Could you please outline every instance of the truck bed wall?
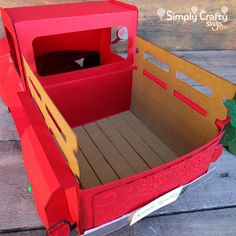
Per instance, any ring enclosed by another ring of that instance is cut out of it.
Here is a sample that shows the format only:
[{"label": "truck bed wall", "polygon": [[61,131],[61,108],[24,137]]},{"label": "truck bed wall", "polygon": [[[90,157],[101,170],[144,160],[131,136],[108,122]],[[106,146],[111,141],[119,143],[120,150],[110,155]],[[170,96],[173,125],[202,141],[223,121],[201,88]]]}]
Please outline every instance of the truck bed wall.
[{"label": "truck bed wall", "polygon": [[130,107],[132,80],[132,70],[128,69],[120,72],[103,74],[101,75],[78,79],[64,83],[59,83],[46,87],[47,92],[70,125],[70,126],[74,127],[88,123],[109,116],[128,110]]},{"label": "truck bed wall", "polygon": [[[183,155],[205,144],[216,137],[222,127],[217,126],[218,122],[227,119],[227,110],[223,103],[224,99],[232,99],[235,94],[235,86],[229,82],[163,49],[137,36],[137,42],[138,52],[136,56],[137,70],[134,71],[133,80],[131,111],[151,129],[165,143],[178,155]],[[198,88],[208,89],[212,92],[206,95],[203,90],[198,91]],[[182,78],[177,77],[181,72]],[[188,78],[183,80],[183,76]]]}]

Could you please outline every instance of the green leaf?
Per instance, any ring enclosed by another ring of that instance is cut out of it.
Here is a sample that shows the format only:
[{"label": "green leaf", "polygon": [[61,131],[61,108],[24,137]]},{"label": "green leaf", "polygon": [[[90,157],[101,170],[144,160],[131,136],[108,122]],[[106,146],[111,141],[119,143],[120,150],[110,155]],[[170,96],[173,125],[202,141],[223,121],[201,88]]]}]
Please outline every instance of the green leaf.
[{"label": "green leaf", "polygon": [[27,185],[28,192],[31,193],[32,193],[32,188],[29,182]]},{"label": "green leaf", "polygon": [[236,137],[232,140],[231,141],[228,146],[230,152],[234,154],[235,156],[236,154]]},{"label": "green leaf", "polygon": [[236,129],[233,127],[232,126],[229,122],[225,127],[225,132],[221,141],[221,142],[223,145],[223,146],[227,147],[230,142],[234,139],[236,133]]}]

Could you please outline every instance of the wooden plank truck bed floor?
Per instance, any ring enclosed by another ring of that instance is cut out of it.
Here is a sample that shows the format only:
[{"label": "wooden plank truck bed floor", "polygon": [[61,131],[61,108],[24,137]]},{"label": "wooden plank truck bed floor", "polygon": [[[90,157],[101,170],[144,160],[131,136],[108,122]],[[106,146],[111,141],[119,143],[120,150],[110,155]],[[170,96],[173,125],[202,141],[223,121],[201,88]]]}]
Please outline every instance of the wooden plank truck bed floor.
[{"label": "wooden plank truck bed floor", "polygon": [[[235,169],[236,163],[236,158],[225,150],[222,156],[212,167],[217,167],[216,171],[212,179],[205,183],[168,206],[157,211],[150,217],[143,220],[131,227],[128,226],[111,234],[112,236],[131,235],[138,235],[142,236],[151,235],[169,236],[184,235],[198,236],[203,235],[211,236],[220,235],[234,236],[236,231],[235,223],[236,213],[236,200],[235,196],[236,192],[236,173]],[[32,194],[27,192],[27,179],[20,150],[16,136],[12,131],[14,126],[11,116],[0,100],[0,206],[0,234],[4,236],[24,236],[45,235],[45,231],[43,228],[35,209]],[[235,65],[236,51],[198,51],[178,52],[178,55],[183,57],[231,81],[236,82],[235,78]],[[76,233],[71,235],[77,235]]]},{"label": "wooden plank truck bed floor", "polygon": [[83,126],[78,127],[74,129],[78,138],[80,148],[79,157],[78,156],[81,168],[81,176],[80,181],[83,188],[88,188],[97,186],[130,176],[150,169],[177,158],[177,156],[150,130],[131,112],[127,111]]}]

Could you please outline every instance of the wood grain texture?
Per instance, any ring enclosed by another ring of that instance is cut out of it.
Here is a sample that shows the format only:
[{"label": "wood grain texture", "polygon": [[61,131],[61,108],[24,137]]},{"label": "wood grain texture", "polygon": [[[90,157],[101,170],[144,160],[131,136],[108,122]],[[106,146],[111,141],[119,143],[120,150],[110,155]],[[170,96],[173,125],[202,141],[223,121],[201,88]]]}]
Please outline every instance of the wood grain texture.
[{"label": "wood grain texture", "polygon": [[[178,200],[174,203],[154,213],[157,217],[150,219],[144,220],[134,226],[137,231],[129,231],[128,227],[114,235],[138,235],[146,235],[145,232],[151,235],[155,235],[156,231],[146,231],[147,229],[152,230],[149,226],[153,226],[158,227],[157,220],[164,214],[174,214],[171,225],[167,223],[168,219],[163,217],[162,230],[162,235],[180,235],[186,233],[185,235],[197,236],[207,231],[208,235],[225,235],[234,236],[236,231],[234,227],[234,218],[235,213],[227,214],[222,211],[222,214],[217,216],[218,220],[214,224],[210,224],[211,218],[209,217],[204,218],[203,226],[195,223],[201,219],[202,215],[196,215],[195,219],[189,218],[190,213],[185,213],[185,218],[178,225],[179,219],[176,213],[203,210],[236,206],[236,173],[235,169],[236,163],[236,158],[225,150],[222,156],[212,167],[217,167],[217,170],[212,179],[207,182]],[[11,236],[32,235],[45,235],[45,231],[41,230],[37,231],[26,230],[29,229],[42,227],[41,223],[37,215],[33,201],[32,195],[27,193],[27,179],[23,165],[19,145],[10,145],[3,141],[0,145],[0,206],[0,233],[2,229],[10,231],[16,230],[24,232],[10,233]],[[178,52],[179,55],[227,79],[235,82],[236,66],[236,51],[203,51],[195,52],[191,51],[189,52]],[[4,122],[0,122],[0,128],[5,126]],[[223,177],[225,173],[229,173],[228,177]],[[8,144],[9,149],[5,148]],[[216,231],[216,225],[219,225]],[[6,171],[2,171],[4,167]],[[12,170],[10,174],[8,170]],[[230,221],[230,225],[226,224]],[[233,224],[230,219],[233,219]]]},{"label": "wood grain texture", "polygon": [[[149,217],[144,219],[130,227],[131,226],[127,226],[107,235],[112,236],[137,236],[135,235],[144,236],[148,235],[151,236],[175,236],[179,235],[184,236],[235,236],[236,228],[235,222],[236,218],[236,208],[230,208],[228,209],[222,209],[205,211],[170,215],[152,218]],[[46,231],[42,229],[40,230],[21,231],[15,232],[10,232],[3,235],[5,236],[45,236]],[[74,236],[79,235],[74,231],[69,235]]]},{"label": "wood grain texture", "polygon": [[151,168],[153,168],[160,165],[164,163],[163,159],[148,146],[146,142],[144,142],[140,136],[123,120],[118,116],[120,115],[116,115],[109,118],[109,119],[115,127],[127,141],[136,151],[144,160]]},{"label": "wood grain texture", "polygon": [[0,232],[10,229],[25,227],[37,227],[42,225],[37,215],[33,199],[32,194],[28,193],[27,189],[27,185],[28,181],[23,164],[22,156],[20,147],[20,143],[17,141],[10,141],[6,142],[0,142],[0,207]]},{"label": "wood grain texture", "polygon": [[[235,30],[236,24],[236,1],[232,0],[221,0],[217,1],[211,0],[202,0],[198,1],[190,0],[186,2],[185,0],[167,0],[169,1],[159,0],[154,1],[150,0],[124,0],[124,2],[130,3],[136,5],[139,9],[139,34],[151,41],[156,43],[165,48],[174,50],[198,50],[221,49],[236,49],[236,34]],[[221,10],[219,9],[225,5],[229,8],[229,21],[222,27],[218,31],[214,32],[209,28],[205,26],[203,22],[200,21],[196,23],[187,22],[185,23],[173,21],[160,20],[156,13],[158,8],[163,8],[167,10],[172,10],[175,14],[186,13],[190,13],[191,6],[196,6],[201,10],[205,10],[211,14]],[[77,2],[82,0],[49,0],[51,1],[44,0],[18,0],[10,1],[0,0],[0,7],[11,7],[31,5],[39,5],[59,3],[70,2]],[[0,38],[3,32],[1,26],[0,31]]]},{"label": "wood grain texture", "polygon": [[165,144],[152,132],[145,126],[141,125],[142,123],[139,119],[130,112],[125,112],[121,114],[121,116],[133,130],[135,130],[138,135],[155,151],[158,155],[162,157],[165,162],[167,162],[173,160],[177,158],[177,155],[169,149],[169,147]]},{"label": "wood grain texture", "polygon": [[230,209],[224,209],[201,212],[197,212],[182,214],[177,214],[159,217],[151,218],[146,218],[142,220],[138,223],[132,226],[128,226],[109,235],[112,236],[124,236],[128,235],[132,236],[136,235],[143,236],[149,235],[150,236],[175,236],[179,235],[184,236],[234,236],[236,231],[236,226],[235,222],[236,218],[236,208],[232,208]]},{"label": "wood grain texture", "polygon": [[103,132],[97,125],[96,123],[91,123],[89,124],[84,126],[89,135],[104,157],[106,161],[107,161],[119,178],[124,178],[135,174],[134,170],[132,168],[126,161],[122,155],[121,155],[117,149],[110,141]]},{"label": "wood grain texture", "polygon": [[[12,231],[2,234],[0,234],[0,235],[5,236],[46,236],[46,230],[44,229],[28,229],[22,230],[24,229],[19,229],[17,232],[17,230],[13,232],[10,232]],[[77,231],[74,231],[70,233],[70,236],[78,236],[78,235]]]},{"label": "wood grain texture", "polygon": [[[177,158],[177,156],[163,143],[140,121],[129,111],[128,111],[79,127],[73,129],[78,138],[80,149],[78,160],[81,167],[81,176],[80,181],[84,189],[97,186],[118,180],[147,170],[169,161]],[[160,152],[164,157],[163,159],[160,155]],[[141,130],[141,132],[137,132],[137,130]],[[135,126],[132,125],[133,122]]]},{"label": "wood grain texture", "polygon": [[99,179],[96,175],[94,171],[87,160],[83,153],[81,149],[80,150],[78,155],[78,159],[79,161],[81,166],[83,166],[83,168],[81,170],[81,175],[79,179],[80,183],[81,183],[81,187],[82,189],[91,188],[96,186],[100,186],[101,184],[101,183]]},{"label": "wood grain texture", "polygon": [[212,164],[210,168],[216,168],[216,170],[208,181],[200,185],[195,189],[181,196],[176,202],[161,209],[153,214],[154,215],[158,216],[166,214],[171,214],[183,212],[187,212],[201,210],[213,209],[217,208],[232,207],[236,206],[236,200],[234,196],[236,196],[236,173],[235,169],[236,161],[236,157],[230,153],[228,151],[224,150],[223,154],[217,162]]},{"label": "wood grain texture", "polygon": [[[140,0],[135,2],[140,8],[139,34],[149,40],[161,46],[161,47],[173,50],[201,50],[224,49],[235,49],[236,45],[235,31],[236,21],[236,2],[233,0],[228,1],[224,0],[217,1],[211,0],[201,0],[197,1],[191,0],[187,1],[181,0],[174,1],[174,0],[165,1],[161,0],[154,1],[150,0],[144,1]],[[209,14],[213,14],[218,11],[220,13],[220,8],[225,5],[229,7],[229,21],[221,28],[218,31],[214,32],[209,28],[204,25],[206,24],[200,21],[193,23],[189,22],[165,21],[167,20],[160,21],[156,14],[157,8],[163,8],[167,10],[171,10],[176,14],[185,14],[189,13],[192,6],[196,6],[201,10],[206,10]]]},{"label": "wood grain texture", "polygon": [[118,180],[118,176],[116,175],[111,167],[107,161],[106,161],[101,153],[89,136],[85,129],[83,127],[79,127],[74,129],[74,130],[76,134],[79,138],[80,152],[82,151],[88,161],[89,158],[89,164],[91,165],[99,180],[103,183],[114,182],[112,181]]},{"label": "wood grain texture", "polygon": [[[227,110],[222,103],[223,99],[233,99],[236,89],[235,85],[201,68],[196,66],[141,38],[137,36],[137,46],[139,51],[136,55],[137,70],[133,74],[133,81],[132,94],[131,111],[155,133],[165,143],[178,155],[183,155],[208,142],[217,135],[218,129],[215,124],[215,120],[225,120],[227,115]],[[192,80],[206,87],[212,91],[212,95],[209,96],[201,92],[191,85],[177,78],[177,72],[180,72]],[[166,85],[166,90],[154,82],[143,73],[146,71]],[[170,67],[168,71],[163,70],[162,68],[151,61],[149,57],[164,63]],[[189,102],[184,102],[176,97],[175,92],[186,98]],[[199,111],[199,109],[203,110],[204,114]]]},{"label": "wood grain texture", "polygon": [[173,51],[176,55],[197,65],[221,77],[235,84],[236,84],[236,50],[224,50],[222,51],[190,51]]},{"label": "wood grain texture", "polygon": [[148,165],[143,161],[137,153],[122,136],[119,132],[119,131],[115,129],[109,119],[104,119],[96,122],[101,127],[103,131],[111,141],[118,149],[119,151],[126,160],[135,171],[137,173],[139,173],[145,171],[149,169]]},{"label": "wood grain texture", "polygon": [[0,141],[17,140],[19,139],[19,137],[16,129],[12,118],[10,113],[9,112],[7,108],[3,103],[1,99],[0,97],[0,99],[0,135]]}]

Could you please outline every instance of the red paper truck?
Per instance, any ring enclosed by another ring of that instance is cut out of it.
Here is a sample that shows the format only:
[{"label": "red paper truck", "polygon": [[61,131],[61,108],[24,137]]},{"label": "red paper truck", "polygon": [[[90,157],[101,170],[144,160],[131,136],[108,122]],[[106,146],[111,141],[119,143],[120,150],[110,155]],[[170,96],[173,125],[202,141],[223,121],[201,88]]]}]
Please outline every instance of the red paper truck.
[{"label": "red paper truck", "polygon": [[[55,5],[1,9],[2,19],[6,37],[0,39],[0,94],[3,101],[10,110],[20,137],[25,166],[33,192],[38,214],[51,235],[67,235],[72,228],[76,227],[80,234],[115,220],[134,211],[166,193],[190,182],[207,172],[210,163],[216,161],[222,152],[222,147],[219,143],[223,133],[222,129],[227,122],[227,110],[222,104],[223,99],[232,99],[235,94],[235,86],[221,78],[180,58],[157,46],[136,36],[138,12],[136,7],[116,1],[102,1]],[[121,56],[120,52],[126,45],[127,49]],[[194,87],[194,83],[203,85]],[[115,47],[121,43],[121,47]]]}]

